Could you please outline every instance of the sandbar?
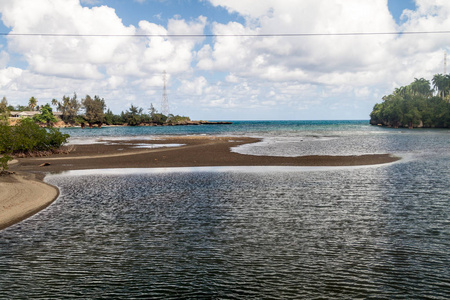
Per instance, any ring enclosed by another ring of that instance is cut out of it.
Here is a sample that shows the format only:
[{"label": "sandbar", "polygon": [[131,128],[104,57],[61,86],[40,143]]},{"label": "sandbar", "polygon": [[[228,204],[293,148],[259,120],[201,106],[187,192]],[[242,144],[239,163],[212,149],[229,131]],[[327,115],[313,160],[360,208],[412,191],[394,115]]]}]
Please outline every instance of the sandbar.
[{"label": "sandbar", "polygon": [[[231,152],[230,148],[245,144],[258,142],[262,139],[245,137],[199,136],[167,136],[152,140],[141,140],[134,138],[127,140],[120,140],[114,139],[109,141],[105,137],[103,142],[85,145],[74,145],[64,146],[71,151],[67,154],[57,154],[46,157],[38,157],[18,158],[18,163],[11,165],[9,169],[23,175],[4,176],[0,177],[0,229],[7,227],[24,219],[44,208],[54,201],[58,195],[58,189],[39,181],[43,179],[47,173],[58,173],[71,170],[131,168],[209,167],[224,166],[354,166],[384,164],[394,162],[401,159],[389,154],[376,154],[345,156],[324,156],[316,155],[293,157],[247,155]],[[159,144],[178,144],[182,146],[163,148],[141,148],[142,144],[154,145]]]},{"label": "sandbar", "polygon": [[[292,157],[247,155],[231,152],[230,148],[245,144],[258,142],[262,139],[245,137],[199,136],[169,136],[154,140],[105,140],[106,144],[73,145],[68,147],[72,150],[69,154],[60,154],[49,157],[29,158],[19,159],[19,163],[11,168],[20,171],[45,172],[55,173],[70,170],[124,168],[156,168],[179,167],[250,166],[357,166],[390,163],[401,159],[388,154],[376,154],[345,156],[331,156],[315,155]],[[136,144],[159,144],[182,144],[178,147],[146,149],[136,148]],[[40,167],[44,163],[48,164],[44,167]]]}]

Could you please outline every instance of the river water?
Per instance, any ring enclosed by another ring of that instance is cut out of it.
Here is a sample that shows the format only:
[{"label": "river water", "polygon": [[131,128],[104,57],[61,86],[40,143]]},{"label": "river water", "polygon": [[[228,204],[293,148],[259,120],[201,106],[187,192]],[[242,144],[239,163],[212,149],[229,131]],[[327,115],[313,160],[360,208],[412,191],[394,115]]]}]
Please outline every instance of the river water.
[{"label": "river water", "polygon": [[228,126],[180,128],[178,132],[162,132],[171,129],[137,129],[133,132],[109,134],[108,130],[72,131],[73,140],[90,138],[92,143],[105,135],[117,138],[133,136],[151,138],[169,134],[187,134],[216,134],[264,137],[263,143],[232,149],[238,153],[291,156],[313,154],[342,155],[381,153],[392,153],[404,157],[400,162],[381,166],[359,167],[244,167],[144,169],[76,171],[46,176],[46,182],[60,187],[61,195],[55,203],[35,216],[0,232],[0,298],[90,298],[99,299],[122,298],[209,299],[331,299],[342,298],[387,299],[449,299],[450,292],[450,132],[446,130],[396,130],[368,126],[366,122],[329,122],[242,122]]}]

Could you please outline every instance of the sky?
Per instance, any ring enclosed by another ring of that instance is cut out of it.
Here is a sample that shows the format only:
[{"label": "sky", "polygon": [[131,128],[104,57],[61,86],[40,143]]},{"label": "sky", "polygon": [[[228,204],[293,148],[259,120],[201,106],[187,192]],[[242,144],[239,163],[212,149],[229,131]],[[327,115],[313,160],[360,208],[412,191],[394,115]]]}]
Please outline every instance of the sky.
[{"label": "sky", "polygon": [[[0,0],[0,97],[5,96],[11,105],[27,105],[29,98],[34,96],[41,105],[77,92],[79,100],[87,95],[99,95],[115,114],[124,111],[132,105],[148,109],[152,103],[156,109],[160,109],[163,91],[163,72],[167,73],[167,91],[170,113],[188,116],[196,120],[368,120],[373,106],[397,87],[411,83],[416,78],[431,79],[434,74],[444,73],[444,54],[450,46],[450,33],[420,34],[328,35],[347,33],[380,33],[446,31],[450,30],[450,1],[444,0],[141,0]],[[282,36],[282,34],[320,34],[311,36]],[[58,34],[63,36],[23,35],[22,34]]]}]

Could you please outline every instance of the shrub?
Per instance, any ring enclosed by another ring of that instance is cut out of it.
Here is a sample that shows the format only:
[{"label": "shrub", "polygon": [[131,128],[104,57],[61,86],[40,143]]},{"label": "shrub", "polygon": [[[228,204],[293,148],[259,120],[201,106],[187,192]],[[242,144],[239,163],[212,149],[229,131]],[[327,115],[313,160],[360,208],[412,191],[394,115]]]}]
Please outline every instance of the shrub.
[{"label": "shrub", "polygon": [[31,152],[55,150],[67,142],[69,135],[61,133],[58,129],[52,128],[41,128],[30,119],[23,119],[18,125],[14,126],[0,125],[0,154],[13,154],[23,152]]},{"label": "shrub", "polygon": [[4,155],[0,157],[0,172],[3,171],[8,171],[9,167],[8,166],[8,161],[12,160],[12,157],[8,155]]}]

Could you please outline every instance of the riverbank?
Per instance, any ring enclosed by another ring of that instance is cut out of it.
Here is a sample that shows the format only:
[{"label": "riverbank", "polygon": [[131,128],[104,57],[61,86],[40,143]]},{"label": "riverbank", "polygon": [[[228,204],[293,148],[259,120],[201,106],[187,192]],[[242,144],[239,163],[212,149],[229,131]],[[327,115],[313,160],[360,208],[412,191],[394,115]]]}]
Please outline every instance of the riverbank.
[{"label": "riverbank", "polygon": [[183,167],[228,166],[352,166],[382,164],[393,162],[400,159],[387,154],[352,156],[311,156],[289,157],[263,156],[244,155],[230,151],[230,148],[245,144],[259,142],[261,139],[245,137],[188,136],[168,136],[153,140],[111,140],[103,139],[101,143],[97,143],[85,145],[70,145],[65,147],[69,154],[57,154],[46,157],[30,157],[17,159],[18,163],[10,166],[11,170],[23,175],[6,176],[0,177],[0,206],[4,215],[0,215],[0,229],[21,221],[52,203],[58,195],[58,190],[38,180],[42,180],[46,173],[57,173],[72,170],[103,169],[114,168],[160,168]]},{"label": "riverbank", "polygon": [[15,175],[1,176],[0,179],[0,230],[19,222],[29,217],[43,209],[52,203],[59,196],[59,190],[55,187],[49,185],[39,180],[37,180],[33,174],[13,174]]}]

